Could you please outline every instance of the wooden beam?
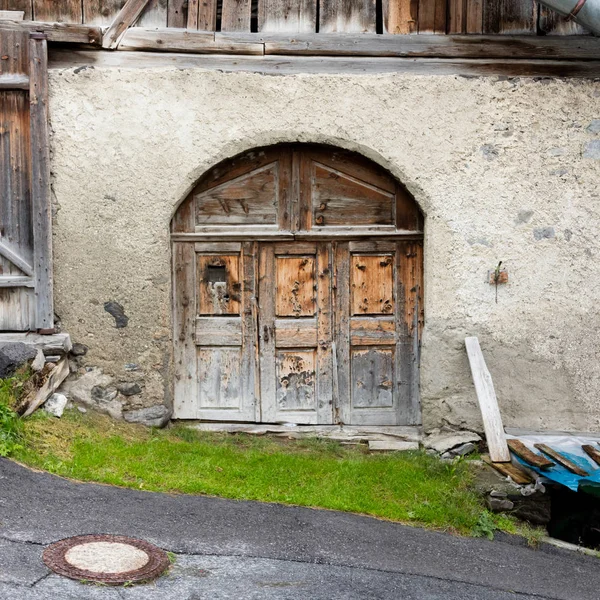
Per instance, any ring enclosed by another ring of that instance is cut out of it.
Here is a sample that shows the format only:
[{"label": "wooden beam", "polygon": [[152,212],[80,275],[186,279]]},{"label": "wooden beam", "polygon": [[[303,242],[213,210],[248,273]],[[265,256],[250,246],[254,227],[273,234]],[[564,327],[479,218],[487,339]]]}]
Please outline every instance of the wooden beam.
[{"label": "wooden beam", "polygon": [[418,0],[382,0],[383,23],[384,31],[389,34],[408,34],[417,32],[418,24]]},{"label": "wooden beam", "polygon": [[541,455],[535,453],[519,440],[515,439],[509,439],[507,442],[508,446],[513,453],[520,458],[531,465],[543,470],[546,470],[556,465],[555,464]]},{"label": "wooden beam", "polygon": [[128,0],[119,12],[110,26],[106,31],[102,39],[102,48],[113,49],[117,48],[122,37],[126,30],[135,23],[150,0]]},{"label": "wooden beam", "polygon": [[24,410],[21,416],[26,417],[30,415],[49,398],[66,378],[69,374],[69,362],[65,357],[49,373],[46,380],[40,389],[31,393],[23,402],[21,410]]},{"label": "wooden beam", "polygon": [[54,325],[53,297],[52,220],[50,194],[50,160],[49,153],[47,41],[44,34],[32,33],[30,41],[30,119],[31,141],[31,191],[34,245],[34,268],[36,304],[36,329],[53,329]]},{"label": "wooden beam", "polygon": [[22,257],[7,244],[9,243],[0,241],[0,255],[7,259],[12,263],[19,269],[28,276],[33,276],[34,269],[32,265],[30,264]]},{"label": "wooden beam", "polygon": [[509,477],[516,483],[520,485],[526,485],[533,482],[533,478],[525,471],[511,463],[496,463],[492,461],[488,455],[482,455],[482,460],[492,467],[501,474]]},{"label": "wooden beam", "polygon": [[491,459],[495,462],[510,462],[511,458],[506,441],[500,412],[491,376],[485,362],[477,337],[467,337],[465,343],[473,379],[482,417],[488,447]]},{"label": "wooden beam", "polygon": [[547,445],[541,443],[537,443],[533,445],[544,454],[545,454],[570,471],[582,477],[587,477],[589,473],[558,452]]},{"label": "wooden beam", "polygon": [[0,276],[0,288],[25,287],[35,287],[35,282],[31,277],[21,276]]},{"label": "wooden beam", "polygon": [[380,57],[493,59],[554,60],[598,60],[600,56],[600,39],[590,36],[564,37],[444,35],[411,34],[407,35],[349,34],[300,34],[293,36],[281,34],[231,33],[217,33],[214,39],[228,42],[232,46],[239,43],[265,43],[265,55],[366,56]]},{"label": "wooden beam", "polygon": [[0,10],[0,20],[23,21],[25,13],[24,11],[4,10]]},{"label": "wooden beam", "polygon": [[29,90],[29,78],[27,75],[19,74],[0,74],[0,90]]},{"label": "wooden beam", "polygon": [[216,37],[214,32],[195,31],[168,28],[150,29],[135,27],[126,31],[119,46],[120,50],[158,50],[170,52],[185,52],[201,54],[206,53],[263,55],[265,46],[259,42],[233,42],[221,37]]},{"label": "wooden beam", "polygon": [[54,42],[84,44],[95,46],[100,46],[102,38],[102,31],[100,27],[91,27],[83,25],[60,23],[50,23],[31,21],[2,21],[0,27],[2,30],[31,32],[37,32],[45,34],[49,42]]},{"label": "wooden beam", "polygon": [[[400,73],[419,75],[511,76],[526,77],[561,77],[594,79],[600,77],[600,61],[575,61],[471,59],[433,59],[382,57],[378,58],[369,57],[267,56],[235,56],[223,54],[199,54],[168,52],[101,52],[90,50],[68,50],[61,48],[50,48],[51,69],[77,68],[83,66],[94,66],[106,68],[124,68],[141,69],[162,67],[191,69],[195,68],[231,72],[245,72],[275,75],[302,74],[367,74]],[[217,239],[223,235],[215,233]]]},{"label": "wooden beam", "polygon": [[600,465],[600,451],[595,447],[591,445],[585,444],[586,445],[582,445],[582,449],[589,455],[596,464]]}]

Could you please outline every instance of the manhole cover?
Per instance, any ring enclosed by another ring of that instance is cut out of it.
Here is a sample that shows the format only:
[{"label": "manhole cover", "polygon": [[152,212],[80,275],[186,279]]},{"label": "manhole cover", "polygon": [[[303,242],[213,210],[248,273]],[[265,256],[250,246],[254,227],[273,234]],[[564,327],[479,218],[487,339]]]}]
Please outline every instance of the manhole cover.
[{"label": "manhole cover", "polygon": [[114,585],[151,580],[165,571],[169,565],[168,556],[163,550],[145,541],[128,537],[111,535],[84,535],[65,539],[50,545],[43,553],[43,561],[50,569],[59,574],[73,579],[97,582]]}]

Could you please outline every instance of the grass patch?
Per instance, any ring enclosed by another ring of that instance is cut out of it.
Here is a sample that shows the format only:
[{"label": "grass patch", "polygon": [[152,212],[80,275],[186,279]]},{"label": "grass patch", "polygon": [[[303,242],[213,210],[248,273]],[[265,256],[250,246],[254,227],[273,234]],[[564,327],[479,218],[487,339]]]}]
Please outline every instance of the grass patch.
[{"label": "grass patch", "polygon": [[472,487],[472,473],[466,460],[447,463],[419,451],[380,455],[369,455],[365,447],[345,446],[329,441],[314,439],[295,441],[264,437],[198,432],[179,425],[160,431],[123,423],[92,412],[84,414],[70,410],[59,420],[39,412],[24,422],[24,443],[13,452],[14,458],[28,465],[82,481],[92,481],[153,491],[211,495],[234,499],[273,502],[353,512],[464,534],[491,536],[496,529],[520,534],[519,526],[512,519],[486,512],[480,497]]},{"label": "grass patch", "polygon": [[0,456],[5,457],[22,448],[22,444],[23,422],[16,413],[14,409],[22,395],[26,390],[30,375],[29,370],[20,370],[12,377],[4,379],[0,379]]}]

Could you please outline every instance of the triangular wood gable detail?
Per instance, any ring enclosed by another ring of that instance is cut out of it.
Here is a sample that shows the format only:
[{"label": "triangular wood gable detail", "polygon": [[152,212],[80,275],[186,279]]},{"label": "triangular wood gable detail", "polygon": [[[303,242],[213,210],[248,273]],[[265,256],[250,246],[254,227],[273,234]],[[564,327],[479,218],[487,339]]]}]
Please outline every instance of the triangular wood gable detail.
[{"label": "triangular wood gable detail", "polygon": [[0,164],[2,171],[0,178],[0,330],[53,330],[51,215],[49,183],[48,115],[47,110],[47,44],[44,34],[0,29]]}]

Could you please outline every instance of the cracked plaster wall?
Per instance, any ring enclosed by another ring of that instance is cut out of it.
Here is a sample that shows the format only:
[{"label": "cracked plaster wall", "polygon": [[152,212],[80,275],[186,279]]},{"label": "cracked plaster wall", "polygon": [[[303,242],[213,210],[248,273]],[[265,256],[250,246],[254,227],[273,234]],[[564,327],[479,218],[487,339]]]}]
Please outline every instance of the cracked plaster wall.
[{"label": "cracked plaster wall", "polygon": [[[425,324],[422,353],[422,400],[424,425],[429,428],[447,423],[480,430],[480,419],[463,342],[465,335],[478,335],[492,374],[506,425],[535,428],[596,430],[600,427],[599,310],[600,153],[594,154],[600,139],[600,83],[594,81],[403,75],[323,75],[271,76],[186,69],[87,69],[50,71],[56,312],[73,339],[90,347],[80,369],[97,367],[117,382],[140,381],[142,394],[118,397],[129,410],[171,401],[171,323],[169,221],[176,207],[202,173],[221,160],[253,147],[284,141],[324,142],[359,151],[389,169],[410,189],[426,214],[425,257]],[[487,274],[501,259],[509,274],[509,283],[498,288],[498,303]],[[107,302],[119,303],[129,321],[120,328],[104,307]]]}]

